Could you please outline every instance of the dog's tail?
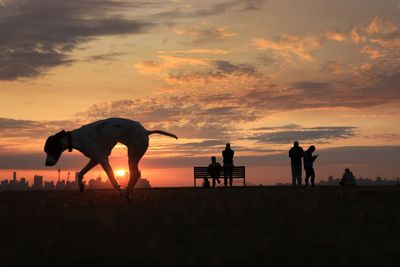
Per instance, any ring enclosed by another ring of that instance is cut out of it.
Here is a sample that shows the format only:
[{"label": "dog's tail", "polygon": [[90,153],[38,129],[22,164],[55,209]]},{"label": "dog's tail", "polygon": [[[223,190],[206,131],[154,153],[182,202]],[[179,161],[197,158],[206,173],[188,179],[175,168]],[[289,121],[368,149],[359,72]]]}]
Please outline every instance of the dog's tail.
[{"label": "dog's tail", "polygon": [[161,130],[155,130],[151,131],[147,131],[148,136],[149,135],[154,134],[160,134],[172,137],[176,139],[177,139],[179,138],[175,135]]}]

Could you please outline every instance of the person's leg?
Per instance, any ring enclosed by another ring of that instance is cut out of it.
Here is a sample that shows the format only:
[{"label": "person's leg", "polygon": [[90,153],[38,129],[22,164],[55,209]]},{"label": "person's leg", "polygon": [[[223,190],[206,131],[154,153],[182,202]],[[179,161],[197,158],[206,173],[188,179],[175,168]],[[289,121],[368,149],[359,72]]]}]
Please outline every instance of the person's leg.
[{"label": "person's leg", "polygon": [[229,181],[230,187],[232,187],[233,181],[232,175],[233,171],[233,166],[230,166],[229,169],[229,174],[228,172],[229,177]]},{"label": "person's leg", "polygon": [[302,185],[302,169],[301,165],[297,165],[293,167],[295,167],[295,178],[297,181],[297,185],[300,186]]},{"label": "person's leg", "polygon": [[315,173],[313,168],[310,169],[311,181],[311,186],[313,186],[314,188],[315,184]]},{"label": "person's leg", "polygon": [[227,166],[224,165],[223,169],[224,171],[224,184],[226,188],[228,185],[228,180],[227,182],[228,174]]},{"label": "person's leg", "polygon": [[212,187],[215,188],[215,182],[216,180],[214,176],[212,178]]},{"label": "person's leg", "polygon": [[298,175],[299,181],[299,186],[302,186],[302,166],[300,165],[298,166],[299,172],[299,177]]},{"label": "person's leg", "polygon": [[310,178],[309,169],[307,168],[305,168],[305,174],[306,172],[305,177],[305,185],[307,188],[309,181],[309,176]]},{"label": "person's leg", "polygon": [[292,185],[295,186],[296,186],[296,173],[295,166],[292,165],[291,167],[292,179]]}]

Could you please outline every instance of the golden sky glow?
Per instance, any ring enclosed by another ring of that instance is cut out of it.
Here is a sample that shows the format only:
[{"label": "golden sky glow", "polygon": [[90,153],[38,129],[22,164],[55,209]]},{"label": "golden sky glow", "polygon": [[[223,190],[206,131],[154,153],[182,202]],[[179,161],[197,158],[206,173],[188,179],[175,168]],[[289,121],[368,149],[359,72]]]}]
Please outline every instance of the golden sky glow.
[{"label": "golden sky glow", "polygon": [[[268,184],[287,179],[289,175],[287,152],[293,140],[298,139],[305,149],[313,143],[321,155],[316,170],[325,179],[329,174],[339,176],[346,165],[354,168],[355,174],[373,177],[380,175],[394,178],[399,176],[399,158],[391,158],[400,152],[399,124],[400,74],[400,2],[396,0],[366,0],[344,1],[307,0],[301,1],[285,0],[152,1],[74,0],[69,1],[21,0],[0,0],[0,178],[9,177],[12,169],[25,170],[26,177],[43,171],[43,145],[46,137],[62,129],[70,130],[92,121],[109,117],[123,117],[139,121],[149,130],[160,129],[172,132],[179,136],[178,141],[163,137],[151,136],[151,144],[142,164],[143,174],[155,185],[191,185],[192,166],[207,164],[210,155],[219,156],[226,142],[231,142],[239,163],[248,166],[254,182]],[[87,160],[77,152],[61,157],[59,165],[64,169],[79,170]],[[114,169],[126,168],[126,149],[119,145],[113,153]],[[96,176],[98,169],[88,175]]]}]

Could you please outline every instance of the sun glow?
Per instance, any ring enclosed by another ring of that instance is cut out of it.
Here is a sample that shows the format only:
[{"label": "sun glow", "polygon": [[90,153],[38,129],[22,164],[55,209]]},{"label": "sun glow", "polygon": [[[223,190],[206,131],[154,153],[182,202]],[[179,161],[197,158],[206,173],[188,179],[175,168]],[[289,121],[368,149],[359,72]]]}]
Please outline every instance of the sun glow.
[{"label": "sun glow", "polygon": [[115,175],[119,177],[124,177],[126,174],[126,170],[122,169],[119,169],[115,171]]}]

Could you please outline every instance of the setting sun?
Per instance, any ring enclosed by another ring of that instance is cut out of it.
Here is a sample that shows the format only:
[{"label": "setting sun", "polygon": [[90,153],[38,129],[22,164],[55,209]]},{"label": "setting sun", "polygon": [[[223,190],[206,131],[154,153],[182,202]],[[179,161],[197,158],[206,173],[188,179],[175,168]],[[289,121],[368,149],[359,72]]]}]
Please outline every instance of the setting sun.
[{"label": "setting sun", "polygon": [[123,169],[119,169],[115,171],[115,175],[119,177],[124,177],[125,176],[127,171]]}]

